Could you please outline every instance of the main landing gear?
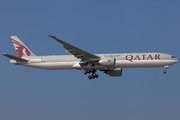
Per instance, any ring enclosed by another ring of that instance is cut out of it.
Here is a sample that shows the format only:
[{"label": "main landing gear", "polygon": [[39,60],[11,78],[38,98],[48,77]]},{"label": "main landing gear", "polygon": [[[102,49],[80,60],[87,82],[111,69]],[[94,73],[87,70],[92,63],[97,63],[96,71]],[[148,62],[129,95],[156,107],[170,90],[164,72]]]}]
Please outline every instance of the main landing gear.
[{"label": "main landing gear", "polygon": [[166,74],[167,72],[167,68],[169,68],[168,64],[167,66],[164,66],[164,68],[163,73]]},{"label": "main landing gear", "polygon": [[83,72],[84,74],[88,74],[93,73],[87,77],[91,80],[92,79],[94,79],[100,77],[96,74],[96,70],[94,69],[90,69],[92,70],[84,70]]},{"label": "main landing gear", "polygon": [[91,74],[93,75],[89,75],[88,77],[90,80],[93,79],[98,78],[98,75],[96,74]]}]

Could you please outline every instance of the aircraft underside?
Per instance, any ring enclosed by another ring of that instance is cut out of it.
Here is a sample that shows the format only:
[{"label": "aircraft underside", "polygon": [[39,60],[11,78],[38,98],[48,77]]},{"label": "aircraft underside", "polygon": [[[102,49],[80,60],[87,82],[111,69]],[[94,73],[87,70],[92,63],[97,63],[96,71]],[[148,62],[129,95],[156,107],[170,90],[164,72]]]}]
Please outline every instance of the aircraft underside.
[{"label": "aircraft underside", "polygon": [[79,62],[50,62],[34,63],[30,63],[22,64],[25,66],[37,68],[41,69],[52,70],[67,70],[74,69],[83,70],[83,73],[86,74],[91,74],[87,77],[90,79],[98,78],[99,76],[96,74],[97,70],[102,71],[110,76],[122,76],[122,68],[138,68],[155,67],[164,67],[164,73],[166,73],[166,69],[172,64],[170,60],[152,61],[148,60],[144,61],[134,61],[132,62],[124,60],[118,60],[120,61],[116,61],[116,65],[114,66],[109,67],[98,64],[88,63],[85,65],[80,65]]}]

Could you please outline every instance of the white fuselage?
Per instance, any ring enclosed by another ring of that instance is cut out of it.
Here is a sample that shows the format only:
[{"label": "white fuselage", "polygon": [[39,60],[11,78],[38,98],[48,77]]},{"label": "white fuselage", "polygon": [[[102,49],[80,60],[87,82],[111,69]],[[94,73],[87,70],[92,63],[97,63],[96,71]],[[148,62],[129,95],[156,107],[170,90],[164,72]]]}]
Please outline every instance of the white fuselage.
[{"label": "white fuselage", "polygon": [[[173,56],[168,54],[160,53],[119,53],[115,54],[96,54],[96,55],[101,57],[101,59],[116,58],[116,63],[114,67],[111,67],[103,66],[100,64],[98,64],[91,67],[94,68],[98,70],[106,70],[118,68],[133,68],[152,67],[160,67],[169,66],[174,64],[178,62],[178,60]],[[51,70],[55,70],[74,69],[84,69],[79,65],[80,59],[78,59],[72,55],[57,55],[59,56],[53,55],[55,56],[35,56],[23,57],[29,61],[27,62],[18,62],[14,60],[11,60],[11,63],[19,65],[22,65],[37,68]]]}]

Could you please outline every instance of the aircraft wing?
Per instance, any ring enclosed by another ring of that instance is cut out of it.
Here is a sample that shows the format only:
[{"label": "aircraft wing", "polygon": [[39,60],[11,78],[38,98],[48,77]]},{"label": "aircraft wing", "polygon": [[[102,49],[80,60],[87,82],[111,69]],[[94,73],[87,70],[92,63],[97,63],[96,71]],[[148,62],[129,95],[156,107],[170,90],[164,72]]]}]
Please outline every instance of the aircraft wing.
[{"label": "aircraft wing", "polygon": [[75,56],[75,57],[84,61],[85,60],[92,60],[90,61],[96,60],[100,60],[100,57],[93,54],[87,52],[83,50],[81,50],[81,49],[74,46],[59,39],[54,36],[49,35],[49,37],[53,38],[54,39],[63,45],[64,48],[69,52]]}]

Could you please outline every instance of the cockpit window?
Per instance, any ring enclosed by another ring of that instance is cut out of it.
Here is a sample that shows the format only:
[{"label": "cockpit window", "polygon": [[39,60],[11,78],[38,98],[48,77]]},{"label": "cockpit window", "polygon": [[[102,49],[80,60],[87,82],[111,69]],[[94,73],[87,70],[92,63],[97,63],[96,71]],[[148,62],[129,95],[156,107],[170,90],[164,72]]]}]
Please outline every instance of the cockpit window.
[{"label": "cockpit window", "polygon": [[177,58],[175,56],[171,56],[171,58]]}]

